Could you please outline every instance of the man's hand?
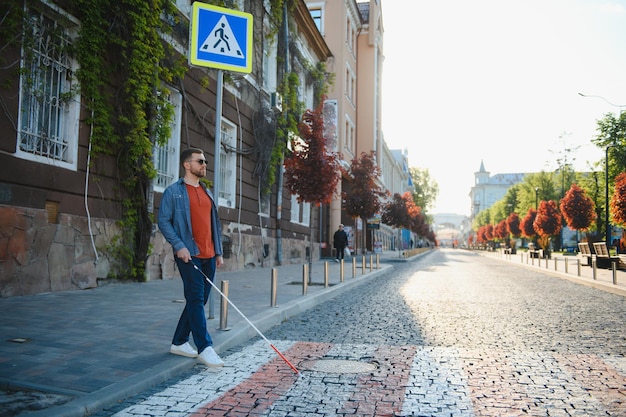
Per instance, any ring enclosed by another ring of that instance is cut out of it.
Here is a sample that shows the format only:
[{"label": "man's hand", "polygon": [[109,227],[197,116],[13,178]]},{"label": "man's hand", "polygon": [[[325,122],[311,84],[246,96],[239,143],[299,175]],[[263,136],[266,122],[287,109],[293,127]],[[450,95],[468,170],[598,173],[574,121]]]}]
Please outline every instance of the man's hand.
[{"label": "man's hand", "polygon": [[176,252],[176,256],[184,262],[187,263],[192,259],[189,251],[187,248],[183,248]]},{"label": "man's hand", "polygon": [[223,265],[224,264],[223,257],[219,255],[217,255],[216,258],[216,267],[219,267]]}]

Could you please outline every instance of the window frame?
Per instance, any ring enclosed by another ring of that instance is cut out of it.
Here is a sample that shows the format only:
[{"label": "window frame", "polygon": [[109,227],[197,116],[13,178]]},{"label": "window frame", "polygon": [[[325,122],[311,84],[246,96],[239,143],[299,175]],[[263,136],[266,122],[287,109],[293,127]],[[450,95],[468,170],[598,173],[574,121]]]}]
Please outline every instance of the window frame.
[{"label": "window frame", "polygon": [[[157,175],[153,183],[153,190],[156,192],[164,192],[165,188],[174,182],[179,178],[180,169],[179,165],[180,151],[180,141],[182,113],[182,95],[180,91],[168,85],[170,93],[168,99],[169,103],[173,106],[174,116],[170,128],[170,136],[167,143],[162,145],[156,144],[153,147],[153,162]],[[167,164],[166,168],[162,168],[162,164]],[[165,179],[160,182],[160,178]],[[166,178],[170,178],[169,182]]]},{"label": "window frame", "polygon": [[[236,146],[238,135],[238,130],[237,125],[227,119],[222,118],[221,137],[222,146],[219,151],[220,163],[220,173],[215,173],[220,175],[220,186],[218,198],[218,205],[223,207],[236,208],[237,155],[236,150]],[[225,147],[231,149],[226,152]],[[230,196],[230,199],[225,196]]]}]

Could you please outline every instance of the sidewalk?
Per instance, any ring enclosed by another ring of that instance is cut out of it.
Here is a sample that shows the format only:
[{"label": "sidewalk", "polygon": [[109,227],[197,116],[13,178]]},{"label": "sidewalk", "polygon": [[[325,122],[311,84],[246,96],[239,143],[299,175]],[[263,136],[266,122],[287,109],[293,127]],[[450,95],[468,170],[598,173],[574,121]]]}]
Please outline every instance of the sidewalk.
[{"label": "sidewalk", "polygon": [[528,254],[524,251],[520,251],[515,255],[505,254],[500,250],[495,252],[475,251],[484,256],[489,256],[504,260],[520,266],[541,271],[541,272],[553,275],[584,285],[610,292],[619,295],[626,296],[626,270],[617,269],[614,278],[612,269],[595,268],[595,278],[594,276],[594,269],[590,266],[586,266],[582,260],[580,262],[580,276],[578,266],[580,258],[572,255],[556,255],[547,260],[543,259],[529,258]]},{"label": "sidewalk", "polygon": [[[196,365],[196,360],[169,354],[172,334],[184,305],[181,279],[172,279],[142,283],[111,284],[96,289],[0,299],[0,341],[0,390],[32,390],[67,397],[65,403],[28,414],[35,416],[84,416],[124,398],[142,391]],[[346,261],[344,267],[344,283],[340,282],[340,264],[331,259],[323,259],[312,264],[311,284],[303,296],[303,264],[277,266],[276,306],[271,306],[271,284],[272,268],[258,268],[232,272],[217,272],[216,285],[221,288],[220,281],[228,281],[228,297],[255,326],[262,332],[297,314],[389,271],[394,261],[402,261],[397,252],[384,252],[379,258],[380,269],[376,269],[376,256],[370,271],[370,256],[366,255],[367,267],[362,269],[362,256],[356,256],[356,274],[354,278],[351,259]],[[225,330],[220,330],[220,296],[216,292],[212,318],[208,319],[208,327],[218,354],[257,336],[256,331],[229,305]],[[324,284],[325,262],[328,266],[328,288]],[[211,311],[207,303],[207,315]]]}]

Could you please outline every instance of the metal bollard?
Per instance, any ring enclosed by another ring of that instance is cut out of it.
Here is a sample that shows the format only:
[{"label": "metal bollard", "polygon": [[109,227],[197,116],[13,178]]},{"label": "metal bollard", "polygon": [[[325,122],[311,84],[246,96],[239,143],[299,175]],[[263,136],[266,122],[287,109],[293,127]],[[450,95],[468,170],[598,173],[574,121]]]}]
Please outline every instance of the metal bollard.
[{"label": "metal bollard", "polygon": [[278,272],[277,268],[272,268],[271,273],[271,295],[270,306],[272,307],[276,307],[277,303],[277,288]]},{"label": "metal bollard", "polygon": [[568,265],[569,261],[568,263],[569,259],[568,258],[564,258],[565,264],[564,266],[566,275],[568,272]]},{"label": "metal bollard", "polygon": [[581,275],[581,264],[580,259],[577,259],[577,274],[579,278]]},{"label": "metal bollard", "polygon": [[380,269],[380,254],[376,254],[376,269]]},{"label": "metal bollard", "polygon": [[373,255],[370,255],[369,262],[369,272],[372,272],[373,268]]},{"label": "metal bollard", "polygon": [[329,285],[329,277],[328,262],[324,262],[324,286],[326,289]]},{"label": "metal bollard", "polygon": [[617,285],[617,262],[612,262],[612,281],[614,285]]},{"label": "metal bollard", "polygon": [[340,282],[343,283],[344,281],[344,261],[342,258],[340,261]]},{"label": "metal bollard", "polygon": [[[228,303],[225,298],[220,296],[220,326],[218,330],[226,331],[231,329],[227,326],[228,317]],[[221,280],[221,291],[225,297],[228,297],[229,280]]]},{"label": "metal bollard", "polygon": [[365,255],[362,255],[362,274],[363,276],[366,272],[365,270],[366,268],[366,259]]},{"label": "metal bollard", "polygon": [[554,263],[554,269],[555,271],[559,270],[557,268],[557,259],[555,256]]},{"label": "metal bollard", "polygon": [[597,267],[596,262],[594,259],[592,262],[592,276],[593,280],[596,280],[597,278]]},{"label": "metal bollard", "polygon": [[352,257],[352,278],[355,278],[356,276],[356,258],[354,257]]},{"label": "metal bollard", "polygon": [[303,284],[302,288],[302,295],[306,295],[307,294],[308,286],[308,266],[307,264],[303,264],[302,280]]}]

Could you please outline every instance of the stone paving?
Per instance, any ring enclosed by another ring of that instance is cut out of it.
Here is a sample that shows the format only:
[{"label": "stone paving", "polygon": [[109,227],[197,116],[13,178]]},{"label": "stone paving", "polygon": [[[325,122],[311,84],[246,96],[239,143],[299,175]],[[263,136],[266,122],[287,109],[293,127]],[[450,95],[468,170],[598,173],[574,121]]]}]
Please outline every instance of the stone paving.
[{"label": "stone paving", "polygon": [[[363,416],[626,416],[626,297],[550,276],[541,270],[508,264],[492,257],[481,257],[468,252],[442,249],[415,263],[400,266],[369,284],[363,285],[303,313],[266,332],[266,336],[300,370],[300,376],[292,371],[263,340],[252,341],[224,353],[225,368],[211,370],[198,366],[176,379],[155,387],[95,416],[137,417],[142,416],[279,416],[284,417]],[[375,367],[361,372],[350,372],[337,365],[335,370],[318,366],[327,361],[346,361]]]}]

